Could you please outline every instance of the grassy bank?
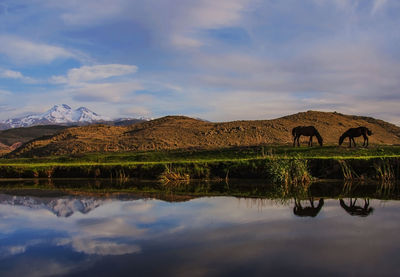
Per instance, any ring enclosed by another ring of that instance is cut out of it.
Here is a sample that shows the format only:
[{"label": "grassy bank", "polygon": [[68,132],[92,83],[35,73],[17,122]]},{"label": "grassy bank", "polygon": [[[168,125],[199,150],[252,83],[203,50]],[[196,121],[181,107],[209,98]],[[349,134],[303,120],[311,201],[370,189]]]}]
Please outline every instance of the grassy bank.
[{"label": "grassy bank", "polygon": [[400,146],[371,146],[368,148],[353,148],[332,146],[316,147],[304,147],[296,148],[289,146],[269,146],[237,147],[225,148],[210,150],[192,149],[164,151],[126,152],[89,153],[85,154],[69,155],[34,158],[22,158],[10,159],[0,158],[0,164],[85,164],[124,164],[143,163],[166,162],[202,162],[239,160],[268,158],[272,157],[283,158],[297,157],[304,158],[337,159],[374,158],[400,157]]},{"label": "grassy bank", "polygon": [[166,183],[146,181],[138,181],[132,180],[122,183],[115,180],[111,181],[106,179],[38,179],[0,179],[0,193],[4,193],[16,195],[28,195],[40,197],[54,197],[66,195],[105,197],[117,197],[122,199],[144,197],[155,198],[168,201],[186,201],[197,197],[210,196],[226,196],[276,199],[281,202],[289,199],[329,198],[338,199],[351,197],[355,198],[400,199],[399,187],[397,182],[386,183],[382,182],[347,182],[329,181],[315,182],[305,185],[293,186],[290,190],[280,184],[269,184],[262,180],[232,180],[228,183],[224,181],[197,181],[173,183]]},{"label": "grassy bank", "polygon": [[213,150],[150,151],[146,152],[118,153],[93,153],[81,155],[59,156],[40,158],[18,159],[0,159],[0,178],[104,178],[118,180],[122,182],[131,179],[142,179],[170,181],[187,181],[192,179],[225,180],[236,178],[264,179],[273,182],[286,184],[309,181],[316,178],[353,180],[374,179],[388,180],[399,179],[400,151],[400,146],[384,146],[365,148],[328,147],[296,148],[285,146],[259,146],[255,147],[232,148]]}]

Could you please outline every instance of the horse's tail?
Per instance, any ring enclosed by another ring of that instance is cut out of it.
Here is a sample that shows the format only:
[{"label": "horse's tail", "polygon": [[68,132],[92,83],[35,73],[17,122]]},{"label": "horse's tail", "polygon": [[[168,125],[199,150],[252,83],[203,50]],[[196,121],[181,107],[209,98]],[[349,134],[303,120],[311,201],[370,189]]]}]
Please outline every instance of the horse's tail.
[{"label": "horse's tail", "polygon": [[317,130],[315,128],[315,134],[317,138],[318,142],[320,145],[321,147],[323,144],[323,139]]}]

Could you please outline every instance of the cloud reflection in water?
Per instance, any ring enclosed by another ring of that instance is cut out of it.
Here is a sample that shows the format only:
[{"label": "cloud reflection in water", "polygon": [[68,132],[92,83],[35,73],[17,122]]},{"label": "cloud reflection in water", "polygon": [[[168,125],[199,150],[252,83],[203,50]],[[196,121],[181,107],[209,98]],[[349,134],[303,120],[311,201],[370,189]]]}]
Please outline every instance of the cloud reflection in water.
[{"label": "cloud reflection in water", "polygon": [[[294,201],[283,204],[273,200],[240,199],[231,197],[208,197],[177,203],[170,203],[153,199],[126,200],[108,199],[87,213],[76,212],[68,217],[60,217],[41,205],[33,207],[0,205],[1,230],[0,237],[0,275],[21,273],[20,262],[30,263],[35,259],[41,260],[43,272],[47,271],[46,259],[57,263],[57,267],[65,269],[62,274],[83,275],[87,274],[101,276],[116,274],[129,276],[128,272],[134,272],[139,275],[150,274],[161,274],[165,276],[210,275],[241,275],[245,274],[260,275],[276,273],[288,274],[310,272],[321,274],[345,274],[351,272],[355,274],[392,273],[397,271],[396,261],[392,258],[400,242],[397,233],[400,223],[400,204],[396,201],[385,202],[384,208],[379,200],[371,200],[369,204],[377,210],[369,217],[351,217],[340,206],[338,200],[325,200],[325,205],[315,218],[300,218],[293,214]],[[55,268],[53,262],[47,265]]]}]

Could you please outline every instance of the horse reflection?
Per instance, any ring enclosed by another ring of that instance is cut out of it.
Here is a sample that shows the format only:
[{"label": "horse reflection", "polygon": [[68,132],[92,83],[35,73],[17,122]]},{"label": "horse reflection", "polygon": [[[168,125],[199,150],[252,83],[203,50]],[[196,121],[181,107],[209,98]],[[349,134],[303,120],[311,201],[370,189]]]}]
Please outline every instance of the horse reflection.
[{"label": "horse reflection", "polygon": [[295,201],[295,205],[293,209],[293,213],[298,216],[301,217],[316,217],[319,212],[324,204],[324,199],[322,198],[319,199],[318,204],[316,207],[314,204],[314,199],[312,198],[309,199],[310,205],[311,206],[304,207],[301,205],[301,201],[300,200],[295,198],[294,201]]},{"label": "horse reflection", "polygon": [[340,199],[340,206],[349,214],[353,216],[356,216],[365,217],[373,213],[374,208],[370,207],[369,206],[369,199],[364,199],[364,206],[357,206],[356,204],[357,198],[354,199],[354,201],[351,197],[349,200],[350,200],[349,205],[346,204],[343,199]]}]

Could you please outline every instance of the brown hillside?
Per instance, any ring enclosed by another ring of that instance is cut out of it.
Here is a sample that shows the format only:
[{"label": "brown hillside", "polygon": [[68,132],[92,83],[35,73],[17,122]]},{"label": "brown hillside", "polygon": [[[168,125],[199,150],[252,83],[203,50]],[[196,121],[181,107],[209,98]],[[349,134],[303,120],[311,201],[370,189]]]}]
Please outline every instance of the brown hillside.
[{"label": "brown hillside", "polygon": [[373,134],[370,138],[370,144],[400,144],[400,127],[383,121],[367,117],[352,116],[326,112],[308,111],[272,120],[238,121],[219,123],[206,122],[182,116],[169,116],[150,121],[127,126],[116,126],[96,125],[72,128],[65,130],[58,134],[44,138],[37,139],[27,143],[9,154],[13,157],[21,156],[26,157],[109,151],[134,151],[187,148],[212,148],[236,146],[247,146],[263,144],[288,144],[292,143],[291,131],[293,127],[301,125],[314,125],[319,131],[324,139],[324,144],[337,144],[338,139],[343,132],[352,127],[365,126],[372,130]]},{"label": "brown hillside", "polygon": [[0,142],[0,155],[7,153],[11,151],[10,147]]}]

